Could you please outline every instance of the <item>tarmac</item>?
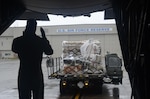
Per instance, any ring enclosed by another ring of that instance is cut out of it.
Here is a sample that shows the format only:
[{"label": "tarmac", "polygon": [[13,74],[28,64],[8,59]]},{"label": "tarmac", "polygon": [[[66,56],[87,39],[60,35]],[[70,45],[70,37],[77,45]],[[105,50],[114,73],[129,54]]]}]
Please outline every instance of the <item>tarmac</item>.
[{"label": "tarmac", "polygon": [[[46,59],[43,59],[42,63],[42,67],[44,76],[44,86],[45,84],[44,93],[44,99],[130,99],[131,94],[131,90],[129,81],[127,72],[123,68],[123,84],[116,85],[110,84],[104,84],[103,86],[103,90],[102,94],[89,94],[78,92],[80,93],[76,93],[64,95],[60,95],[59,88],[59,79],[48,79],[48,75],[46,65]],[[19,60],[17,59],[1,59],[0,62],[0,95],[0,99],[19,99],[18,97],[17,80],[19,65]],[[76,97],[79,96],[78,98]]]}]

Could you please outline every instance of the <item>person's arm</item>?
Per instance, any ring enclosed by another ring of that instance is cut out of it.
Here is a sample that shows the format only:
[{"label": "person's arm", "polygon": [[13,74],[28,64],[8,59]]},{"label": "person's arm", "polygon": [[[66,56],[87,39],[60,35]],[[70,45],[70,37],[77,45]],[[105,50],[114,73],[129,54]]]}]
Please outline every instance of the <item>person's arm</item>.
[{"label": "person's arm", "polygon": [[14,39],[12,43],[12,47],[11,50],[16,53],[18,53],[18,51],[17,47],[18,49],[17,44],[17,39]]},{"label": "person's arm", "polygon": [[44,53],[47,55],[52,55],[53,54],[53,50],[49,42],[46,37],[44,29],[41,27],[40,29],[43,41]]}]

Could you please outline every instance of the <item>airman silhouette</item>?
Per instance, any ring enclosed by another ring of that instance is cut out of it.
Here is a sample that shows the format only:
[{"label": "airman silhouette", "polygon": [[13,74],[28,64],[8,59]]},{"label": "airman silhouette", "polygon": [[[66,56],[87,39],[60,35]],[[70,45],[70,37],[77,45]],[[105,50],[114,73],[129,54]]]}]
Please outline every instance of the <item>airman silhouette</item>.
[{"label": "airman silhouette", "polygon": [[27,20],[27,23],[25,31],[23,32],[23,36],[18,37],[13,40],[12,47],[12,51],[18,54],[19,59],[20,61],[20,65],[18,75],[18,83],[19,99],[31,99],[32,92],[33,94],[33,99],[44,99],[44,81],[43,77],[42,68],[41,66],[43,53],[44,53],[47,55],[51,55],[53,54],[53,50],[50,44],[45,35],[43,28],[40,28],[40,29],[42,36],[43,37],[40,37],[35,34],[37,25],[37,23],[35,19],[31,19]]}]

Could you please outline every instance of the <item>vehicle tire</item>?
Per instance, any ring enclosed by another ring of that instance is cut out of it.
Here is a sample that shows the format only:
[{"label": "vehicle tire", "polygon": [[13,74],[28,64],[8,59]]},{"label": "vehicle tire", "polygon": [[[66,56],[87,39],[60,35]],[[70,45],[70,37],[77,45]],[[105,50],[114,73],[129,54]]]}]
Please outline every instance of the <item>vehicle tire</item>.
[{"label": "vehicle tire", "polygon": [[120,82],[122,85],[122,79],[121,77]]}]

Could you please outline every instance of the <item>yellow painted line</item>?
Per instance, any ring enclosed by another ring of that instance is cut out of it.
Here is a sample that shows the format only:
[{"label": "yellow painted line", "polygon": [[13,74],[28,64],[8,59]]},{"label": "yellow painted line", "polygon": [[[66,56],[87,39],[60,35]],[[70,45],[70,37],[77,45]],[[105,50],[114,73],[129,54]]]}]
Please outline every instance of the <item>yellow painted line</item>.
[{"label": "yellow painted line", "polygon": [[80,95],[79,92],[75,97],[74,99],[79,99]]}]

